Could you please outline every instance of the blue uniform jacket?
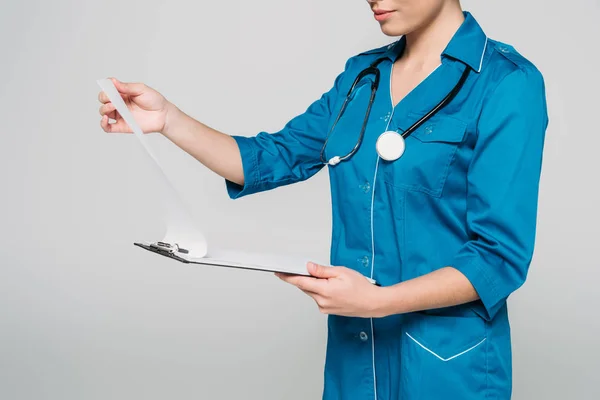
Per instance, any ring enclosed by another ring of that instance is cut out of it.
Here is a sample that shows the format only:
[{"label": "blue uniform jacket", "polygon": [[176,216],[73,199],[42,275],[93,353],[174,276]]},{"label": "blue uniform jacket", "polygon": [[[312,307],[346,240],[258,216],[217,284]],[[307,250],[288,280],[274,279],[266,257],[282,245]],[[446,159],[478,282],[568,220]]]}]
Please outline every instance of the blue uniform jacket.
[{"label": "blue uniform jacket", "polygon": [[[324,140],[357,74],[378,58],[386,59],[379,64],[381,80],[361,146],[351,159],[329,168],[332,202],[331,264],[353,268],[385,286],[412,279],[448,265],[459,270],[471,281],[481,300],[459,306],[372,319],[329,316],[323,399],[364,400],[510,399],[512,386],[510,330],[506,303],[508,296],[524,283],[534,250],[537,205],[543,146],[548,119],[543,77],[536,67],[509,45],[488,38],[472,15],[465,11],[465,20],[442,54],[442,65],[393,108],[390,91],[391,65],[403,52],[405,39],[351,57],[329,91],[276,133],[259,132],[255,137],[234,136],[241,153],[245,179],[243,187],[226,180],[229,197],[236,198],[309,179],[325,166],[319,159]],[[349,106],[326,146],[325,159],[348,153],[356,143],[369,98],[372,75],[360,83]],[[402,132],[437,104],[450,91],[466,68],[471,70],[463,88],[449,104],[406,139],[406,151],[398,161],[380,160],[374,146],[379,135],[388,129]]]}]

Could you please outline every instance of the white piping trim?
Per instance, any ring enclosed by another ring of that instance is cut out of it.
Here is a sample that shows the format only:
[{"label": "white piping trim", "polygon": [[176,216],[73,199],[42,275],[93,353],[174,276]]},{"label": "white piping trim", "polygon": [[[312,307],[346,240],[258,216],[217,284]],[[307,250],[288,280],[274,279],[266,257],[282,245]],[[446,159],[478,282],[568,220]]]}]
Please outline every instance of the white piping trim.
[{"label": "white piping trim", "polygon": [[486,35],[486,39],[484,47],[481,58],[480,63],[480,64],[479,68],[477,72],[479,73],[481,70],[483,61],[487,46],[488,40],[487,36]]},{"label": "white piping trim", "polygon": [[[371,217],[371,244],[372,248],[371,267],[371,271],[370,278],[373,279],[374,271],[375,258],[374,233],[374,203],[376,183],[377,177],[378,167],[380,159],[379,154],[377,154],[377,159],[373,182],[373,187],[371,203],[370,209]],[[385,130],[386,132],[389,128],[389,126],[394,115],[395,109],[393,104],[392,89],[392,84],[393,62],[390,70],[389,89],[390,103],[392,107],[392,110],[389,116]]]},{"label": "white piping trim", "polygon": [[[392,114],[394,110],[394,102],[392,88],[392,83],[393,71],[395,62],[393,60],[390,69],[389,88],[390,103],[392,107]],[[389,125],[390,120],[391,122],[391,115],[390,118],[386,127],[386,132]]]},{"label": "white piping trim", "polygon": [[[378,167],[380,158],[378,154],[375,170],[373,182],[373,186],[371,204],[370,208],[371,208],[370,212],[371,216],[370,220],[371,236],[372,255],[371,259],[371,269],[370,278],[373,279],[374,271],[375,258],[374,237],[374,204],[375,192],[377,177]],[[388,123],[389,126],[389,120]]]},{"label": "white piping trim", "polygon": [[427,79],[440,67],[441,67],[442,64],[438,64],[423,80],[419,83],[419,85],[425,81]]},{"label": "white piping trim", "polygon": [[[398,101],[398,103],[399,103],[411,94],[426,80],[438,69],[443,65],[440,62],[433,70],[429,72],[427,76],[424,78],[413,88],[405,95],[403,99]],[[393,65],[392,63],[392,67],[390,73],[390,95],[391,103],[394,110],[395,105],[394,104],[395,101],[393,97],[392,85]],[[388,126],[389,128],[389,124],[388,122]],[[386,130],[387,132],[387,127]]]},{"label": "white piping trim", "polygon": [[374,335],[373,320],[371,317],[370,321],[371,327],[371,333],[372,353],[372,363],[373,369],[374,389],[374,399],[377,400],[377,381],[376,377],[375,360],[375,350],[374,339],[375,341]]},{"label": "white piping trim", "polygon": [[444,358],[440,356],[420,343],[407,332],[405,332],[408,337],[425,350],[433,355],[443,362],[445,362],[449,361],[466,353],[474,349],[483,343],[487,338],[485,338],[470,348],[462,352],[448,358]]},{"label": "white piping trim", "polygon": [[[371,204],[371,244],[372,248],[371,267],[371,271],[370,278],[373,279],[375,259],[374,236],[374,201],[376,186],[377,174],[379,162],[379,154],[377,160],[373,182],[373,186]],[[374,399],[377,400],[377,384],[376,375],[375,358],[374,335],[373,320],[374,319],[370,318],[371,330],[372,354],[373,377],[374,383]],[[388,125],[389,127],[389,120]]]},{"label": "white piping trim", "polygon": [[[370,216],[371,244],[372,250],[370,279],[373,279],[374,272],[375,258],[374,224],[374,202],[378,169],[380,158],[377,154],[377,160],[374,174],[372,195],[370,209]],[[375,344],[373,320],[374,319],[370,318],[372,351],[372,363],[374,387],[374,399],[377,400],[377,384],[375,360]],[[394,110],[392,94],[392,80],[393,62],[390,72],[389,89],[390,101],[392,108],[386,127],[385,131],[389,130],[388,129],[394,114]]]},{"label": "white piping trim", "polygon": [[[377,154],[377,159],[373,181],[373,186],[371,202],[370,209],[370,219],[371,241],[372,252],[371,263],[371,270],[370,277],[372,281],[374,273],[375,257],[374,225],[374,202],[376,187],[377,176],[378,168],[380,158]],[[374,381],[374,399],[377,400],[377,382],[376,377],[375,356],[374,333],[373,320],[374,319],[370,318],[371,330],[372,354],[373,379]],[[389,126],[391,119],[391,115],[387,125]],[[393,115],[393,109],[392,112]]]}]

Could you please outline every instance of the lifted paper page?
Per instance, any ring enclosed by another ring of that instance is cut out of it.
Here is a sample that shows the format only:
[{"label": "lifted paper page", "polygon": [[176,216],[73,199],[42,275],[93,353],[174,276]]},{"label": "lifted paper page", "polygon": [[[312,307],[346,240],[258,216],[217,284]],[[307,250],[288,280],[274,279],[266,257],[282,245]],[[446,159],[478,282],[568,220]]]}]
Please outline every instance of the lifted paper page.
[{"label": "lifted paper page", "polygon": [[157,190],[163,198],[162,201],[166,214],[166,233],[162,241],[174,244],[189,251],[189,255],[195,257],[202,257],[206,255],[207,251],[207,243],[205,237],[201,231],[193,224],[191,216],[177,192],[158,162],[151,149],[145,137],[143,132],[133,117],[111,79],[104,79],[96,81],[98,84],[115,106],[116,109],[132,130],[150,157],[153,168],[163,186],[162,190]]}]

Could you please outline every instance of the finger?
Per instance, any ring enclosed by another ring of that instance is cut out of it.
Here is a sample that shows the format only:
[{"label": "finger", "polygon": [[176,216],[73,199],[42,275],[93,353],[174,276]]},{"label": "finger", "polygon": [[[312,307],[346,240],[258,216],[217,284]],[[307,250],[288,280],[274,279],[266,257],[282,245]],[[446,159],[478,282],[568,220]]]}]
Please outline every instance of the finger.
[{"label": "finger", "polygon": [[318,293],[313,292],[305,290],[301,290],[309,296],[314,300],[318,307],[323,308],[328,308],[330,304],[330,300],[329,300],[323,296]]},{"label": "finger", "polygon": [[109,114],[116,110],[116,106],[112,103],[110,102],[105,104],[104,104],[99,108],[99,112],[101,116],[107,115],[110,117],[108,118],[117,119],[112,117]]},{"label": "finger", "polygon": [[315,293],[322,294],[324,290],[326,282],[314,277],[309,277],[297,275],[284,275],[279,277],[286,282],[295,286],[304,291],[309,291]]},{"label": "finger", "polygon": [[302,292],[314,299],[317,303],[323,299],[325,298],[321,295],[319,293],[308,290],[304,290],[300,289]]},{"label": "finger", "polygon": [[110,100],[108,96],[104,91],[100,91],[98,95],[98,99],[102,104],[109,102]]},{"label": "finger", "polygon": [[315,302],[321,312],[323,312],[323,310],[329,309],[330,304],[330,300],[329,300],[323,296],[318,293],[306,290],[302,290],[302,292],[311,297]]},{"label": "finger", "polygon": [[[321,293],[313,291],[307,289],[303,289],[299,287],[300,290],[312,298],[316,301],[318,305],[323,304],[327,301],[326,299]],[[287,282],[291,283],[289,277],[294,276],[294,275],[282,273],[275,272],[275,274],[278,278]]]},{"label": "finger", "polygon": [[116,110],[111,112],[110,112],[106,114],[110,121],[111,120],[115,120],[115,121],[119,119],[120,117],[120,116]]},{"label": "finger", "polygon": [[309,262],[307,265],[308,272],[313,276],[320,278],[333,278],[339,276],[340,272],[337,267],[327,266],[320,265],[315,263]]},{"label": "finger", "polygon": [[279,278],[279,279],[284,280],[284,277],[289,276],[291,275],[289,274],[278,272],[274,272],[274,275]]},{"label": "finger", "polygon": [[109,120],[108,116],[104,115],[101,119],[101,123],[100,124],[102,129],[106,132],[110,132]]},{"label": "finger", "polygon": [[128,94],[134,96],[141,95],[145,89],[146,85],[142,83],[125,83],[120,81],[115,78],[111,78],[117,89],[120,93]]},{"label": "finger", "polygon": [[109,118],[107,115],[103,115],[101,122],[101,126],[104,131],[108,133],[130,133],[132,132],[126,122],[120,117],[115,123],[109,123]]}]

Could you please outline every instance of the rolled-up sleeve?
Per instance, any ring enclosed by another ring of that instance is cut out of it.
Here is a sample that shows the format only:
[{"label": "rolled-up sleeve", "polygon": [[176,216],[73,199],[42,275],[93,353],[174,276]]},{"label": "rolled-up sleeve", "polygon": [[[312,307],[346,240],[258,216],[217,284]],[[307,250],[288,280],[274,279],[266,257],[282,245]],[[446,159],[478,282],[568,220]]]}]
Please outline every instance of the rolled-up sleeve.
[{"label": "rolled-up sleeve", "polygon": [[541,73],[532,66],[518,68],[510,73],[501,81],[483,106],[478,125],[478,135],[472,160],[468,171],[467,222],[471,239],[462,246],[454,258],[451,265],[460,271],[470,280],[478,294],[489,319],[493,318],[511,293],[524,284],[533,255],[536,229],[539,184],[541,173],[543,147],[548,121],[544,82]]},{"label": "rolled-up sleeve", "polygon": [[255,136],[249,137],[232,135],[238,145],[241,156],[244,175],[244,185],[239,185],[226,179],[226,186],[229,197],[233,199],[282,186],[306,180],[315,174],[324,166],[320,159],[320,153],[328,131],[333,108],[340,95],[346,95],[341,90],[342,83],[352,58],[345,63],[344,71],[337,76],[331,89],[314,102],[301,114],[294,117],[279,131],[274,133],[260,132]]}]

